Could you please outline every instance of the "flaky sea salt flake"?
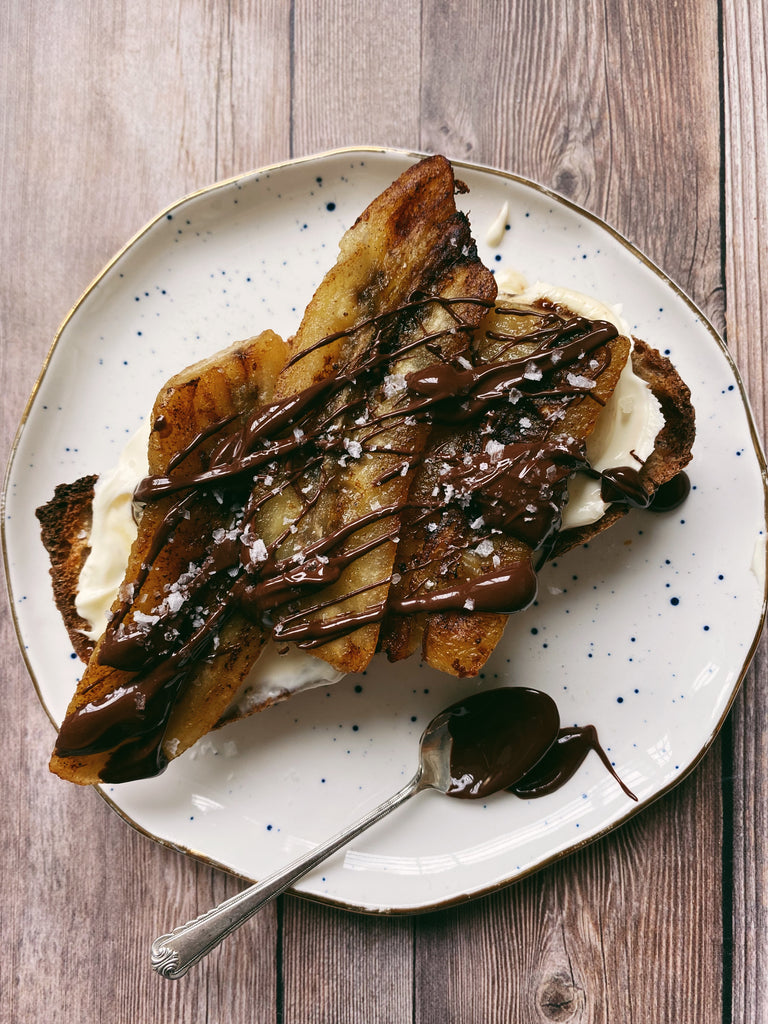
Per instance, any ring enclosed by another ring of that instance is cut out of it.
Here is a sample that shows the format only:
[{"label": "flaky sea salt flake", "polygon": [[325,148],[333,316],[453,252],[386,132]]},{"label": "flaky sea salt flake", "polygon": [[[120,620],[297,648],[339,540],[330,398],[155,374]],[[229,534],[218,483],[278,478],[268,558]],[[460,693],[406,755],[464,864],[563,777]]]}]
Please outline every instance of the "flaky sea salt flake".
[{"label": "flaky sea salt flake", "polygon": [[135,624],[142,626],[146,625],[147,626],[156,624],[159,620],[159,616],[155,614],[147,614],[135,609],[133,616],[133,620]]},{"label": "flaky sea salt flake", "polygon": [[595,387],[595,381],[581,374],[568,373],[566,378],[569,385],[576,388],[583,388],[590,389]]},{"label": "flaky sea salt flake", "polygon": [[389,374],[384,377],[383,382],[383,387],[385,398],[391,398],[405,390],[406,386],[406,382],[405,377],[401,374]]},{"label": "flaky sea salt flake", "polygon": [[255,564],[266,561],[268,557],[268,554],[265,542],[262,538],[255,538],[249,545],[249,551],[251,562]]}]

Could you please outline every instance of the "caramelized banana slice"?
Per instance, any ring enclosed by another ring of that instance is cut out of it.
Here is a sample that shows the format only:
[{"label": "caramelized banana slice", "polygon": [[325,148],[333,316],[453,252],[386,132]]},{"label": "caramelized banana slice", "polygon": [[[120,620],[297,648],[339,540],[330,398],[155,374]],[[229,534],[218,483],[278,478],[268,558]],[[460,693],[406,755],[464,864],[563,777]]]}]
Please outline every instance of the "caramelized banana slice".
[{"label": "caramelized banana slice", "polygon": [[[228,520],[238,516],[227,492],[193,490],[159,499],[144,507],[120,596],[113,606],[111,622],[95,649],[62,724],[50,768],[61,777],[83,784],[153,775],[217,723],[261,649],[265,631],[239,614],[221,615],[220,592],[228,587],[226,567],[219,569],[216,539]],[[161,391],[154,406],[149,448],[150,472],[166,474],[174,467],[191,474],[205,467],[253,405],[269,397],[286,348],[271,331],[179,373]]]},{"label": "caramelized banana slice", "polygon": [[388,589],[403,504],[430,430],[429,414],[421,415],[405,389],[406,376],[439,362],[448,363],[469,350],[471,332],[497,293],[492,274],[479,262],[466,217],[455,209],[453,169],[443,157],[433,157],[408,170],[369,206],[341,241],[339,260],[321,283],[292,342],[292,358],[276,384],[276,399],[312,394],[315,403],[308,413],[292,419],[290,426],[299,442],[275,502],[260,509],[251,529],[266,541],[272,576],[283,577],[285,602],[275,612],[275,638],[300,642],[339,670],[362,671],[374,653]]},{"label": "caramelized banana slice", "polygon": [[389,604],[393,611],[382,644],[392,661],[408,655],[421,643],[423,658],[432,666],[459,676],[477,674],[502,634],[508,611],[522,609],[533,600],[537,587],[532,558],[557,536],[568,477],[584,460],[584,441],[593,428],[602,405],[613,390],[629,351],[629,342],[610,324],[574,317],[568,309],[545,304],[507,308],[500,304],[478,334],[473,368],[467,371],[466,400],[454,418],[468,420],[467,425],[445,426],[432,435],[429,454],[415,482],[412,503],[416,510],[405,525],[396,564],[397,582]]}]

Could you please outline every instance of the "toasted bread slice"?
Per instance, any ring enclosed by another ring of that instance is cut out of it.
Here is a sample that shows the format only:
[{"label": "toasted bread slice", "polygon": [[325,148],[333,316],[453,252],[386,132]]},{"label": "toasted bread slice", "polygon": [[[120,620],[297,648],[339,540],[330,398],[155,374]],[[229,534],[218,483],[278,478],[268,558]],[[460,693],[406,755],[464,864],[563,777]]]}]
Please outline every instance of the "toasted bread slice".
[{"label": "toasted bread slice", "polygon": [[[382,647],[393,660],[407,656],[423,644],[425,631],[438,651],[435,659],[445,670],[457,674],[472,674],[480,669],[502,635],[507,615],[453,612],[412,617],[390,615],[384,623]],[[43,538],[51,558],[51,574],[56,586],[56,599],[76,651],[87,661],[93,644],[82,633],[87,624],[77,615],[74,602],[79,574],[87,552],[94,478],[88,477],[68,487],[58,487],[54,498],[38,514],[43,527]],[[636,338],[632,358],[635,373],[648,383],[661,404],[666,422],[654,451],[641,470],[644,479],[655,488],[676,476],[688,462],[694,437],[694,417],[689,391],[668,360]],[[220,723],[226,715],[225,707],[244,671],[234,674],[232,687],[220,692],[221,700],[202,725],[195,702],[182,702],[176,716],[185,719],[182,725],[169,729],[164,754],[170,758],[185,749],[197,734]],[[422,535],[420,574],[423,581],[432,577],[425,567],[439,563],[450,547],[461,547],[467,523],[452,523],[439,530]],[[549,557],[561,555],[574,546],[586,543],[626,513],[626,507],[614,506],[595,524],[558,533]],[[406,523],[396,559],[395,579],[414,557],[419,546]],[[419,505],[433,487],[429,475],[421,471],[414,482],[414,504]],[[193,692],[204,693],[209,680],[201,679]],[[251,704],[250,711],[261,710],[268,702]],[[75,781],[83,780],[82,770],[75,771]],[[431,444],[439,445],[439,437],[433,437]],[[520,546],[521,558],[529,553]],[[252,650],[247,659],[249,663],[255,658]],[[66,764],[54,762],[64,772]],[[426,464],[434,466],[436,461],[430,458]],[[507,546],[506,553],[514,550],[514,545]]]}]

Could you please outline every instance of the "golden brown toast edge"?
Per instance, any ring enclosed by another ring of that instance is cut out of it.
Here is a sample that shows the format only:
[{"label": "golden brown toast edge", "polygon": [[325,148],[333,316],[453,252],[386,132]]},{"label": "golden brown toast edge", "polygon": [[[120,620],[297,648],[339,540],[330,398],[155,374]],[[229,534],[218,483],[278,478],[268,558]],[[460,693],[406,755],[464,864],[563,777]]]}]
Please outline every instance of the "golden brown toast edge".
[{"label": "golden brown toast edge", "polygon": [[73,647],[79,658],[87,664],[94,647],[94,641],[85,636],[85,631],[90,631],[90,625],[78,614],[75,604],[80,573],[90,551],[89,543],[92,521],[92,503],[97,475],[89,475],[69,484],[57,485],[53,496],[47,503],[36,510],[36,515],[40,523],[42,540],[50,559],[50,574],[55,604],[62,617]]}]

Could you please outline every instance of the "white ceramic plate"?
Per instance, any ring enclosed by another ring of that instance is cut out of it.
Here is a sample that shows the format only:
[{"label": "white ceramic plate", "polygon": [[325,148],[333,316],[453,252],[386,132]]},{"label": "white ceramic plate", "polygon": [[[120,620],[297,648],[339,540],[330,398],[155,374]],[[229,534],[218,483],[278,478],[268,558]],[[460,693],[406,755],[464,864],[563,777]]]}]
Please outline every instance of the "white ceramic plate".
[{"label": "white ceramic plate", "polygon": [[[592,754],[569,784],[551,797],[524,802],[502,792],[482,805],[424,793],[298,884],[297,892],[355,910],[405,912],[445,905],[508,883],[614,827],[675,784],[695,765],[721,725],[754,650],[765,610],[765,467],[740,381],[723,345],[705,319],[659,270],[603,223],[543,189],[506,173],[462,165],[456,168],[471,190],[458,201],[469,213],[484,261],[620,303],[633,331],[670,356],[693,391],[698,431],[690,473],[694,489],[682,509],[662,516],[636,512],[584,550],[575,551],[541,572],[539,603],[510,622],[502,644],[479,681],[454,680],[414,664],[379,664],[364,676],[306,693],[201,742],[156,779],[104,788],[104,795],[127,820],[154,838],[255,880],[336,831],[400,787],[415,768],[419,734],[434,712],[479,687],[512,683],[539,687],[557,699],[563,723],[594,723],[622,778],[641,798],[632,804]],[[364,149],[330,153],[245,175],[185,198],[157,217],[124,248],[79,301],[60,330],[27,411],[8,474],[4,523],[7,569],[19,636],[42,701],[55,723],[60,721],[80,670],[54,606],[34,509],[50,497],[55,484],[109,468],[167,377],[194,360],[268,327],[290,335],[323,274],[335,259],[339,238],[371,199],[416,158],[410,153]],[[505,201],[509,228],[497,248],[484,242]]]}]

